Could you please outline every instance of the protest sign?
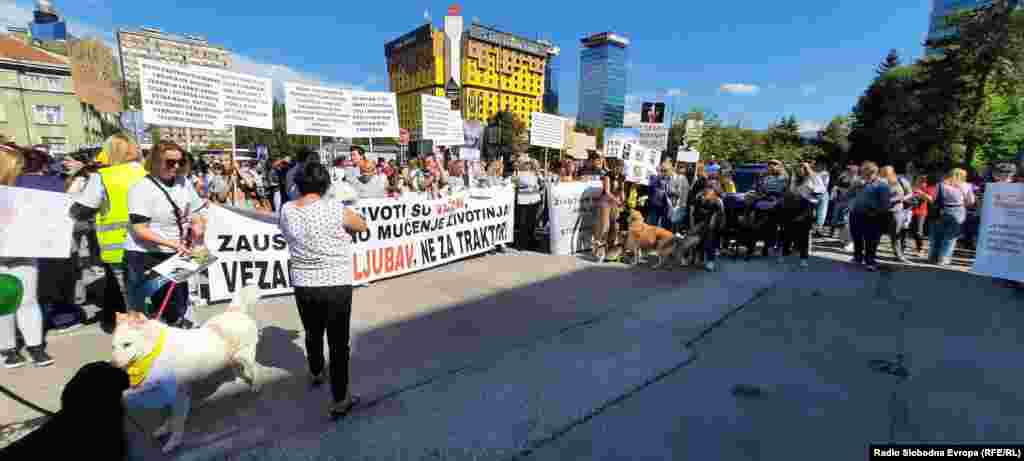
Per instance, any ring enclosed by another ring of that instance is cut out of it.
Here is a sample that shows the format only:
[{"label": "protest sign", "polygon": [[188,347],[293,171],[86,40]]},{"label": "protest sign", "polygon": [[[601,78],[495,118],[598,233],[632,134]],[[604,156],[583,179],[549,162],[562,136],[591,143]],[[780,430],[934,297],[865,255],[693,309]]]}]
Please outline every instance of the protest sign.
[{"label": "protest sign", "polygon": [[351,92],[347,89],[329,88],[295,83],[285,82],[284,86],[286,95],[286,128],[288,134],[299,135],[342,137],[351,137],[352,123]]},{"label": "protest sign", "polygon": [[464,122],[459,111],[450,110],[448,114],[447,133],[443,139],[435,140],[435,145],[451,147],[464,145],[465,139],[464,129],[465,127]]},{"label": "protest sign", "polygon": [[[514,224],[514,189],[510,186],[493,189],[485,198],[463,191],[442,199],[422,200],[413,196],[396,199],[372,199],[359,201],[355,208],[366,219],[369,229],[365,232],[355,234],[352,249],[353,281],[357,283],[375,281],[429,268],[488,251],[498,244],[511,244]],[[288,267],[289,256],[287,244],[276,223],[276,217],[214,206],[210,212],[206,238],[207,245],[219,260],[209,269],[211,301],[229,300],[243,285],[257,284],[264,294],[290,293],[292,289]]]},{"label": "protest sign", "polygon": [[353,137],[378,138],[396,138],[400,136],[398,124],[396,94],[387,92],[375,92],[351,91],[352,123]]},{"label": "protest sign", "polygon": [[677,155],[676,160],[680,162],[695,163],[699,161],[700,157],[700,153],[695,150],[686,150],[684,147],[680,146]]},{"label": "protest sign", "polygon": [[652,124],[644,123],[639,126],[640,137],[638,142],[645,147],[655,150],[659,152],[667,149],[668,143],[669,128],[661,124]]},{"label": "protest sign", "polygon": [[265,129],[273,129],[273,121],[272,100],[273,96],[271,79],[246,75],[228,71],[220,70],[224,115],[223,114],[224,124]]},{"label": "protest sign", "polygon": [[973,271],[977,273],[1003,279],[1024,281],[1024,184],[1016,183],[993,183],[987,185],[985,190],[979,241]]},{"label": "protest sign", "polygon": [[141,75],[140,91],[142,102],[144,123],[165,126],[204,129],[220,129],[224,128],[221,74],[209,68],[193,66],[182,66],[141,59],[140,63]]},{"label": "protest sign", "polygon": [[449,141],[451,117],[451,102],[448,98],[426,95],[421,95],[422,121],[422,132],[421,139],[426,140],[431,140],[438,144],[442,141]]},{"label": "protest sign", "polygon": [[1,258],[69,258],[71,254],[71,238],[74,224],[69,212],[72,201],[68,194],[14,187],[0,186],[0,254]]},{"label": "protest sign", "polygon": [[482,140],[484,130],[481,121],[468,120],[464,124],[464,144],[459,147],[459,158],[463,160],[468,160],[479,161],[481,156]]},{"label": "protest sign", "polygon": [[648,150],[640,148],[635,157],[641,157],[628,160],[624,160],[624,172],[627,182],[646,185],[650,183],[650,177],[656,173],[656,167],[652,165],[648,159]]},{"label": "protest sign", "polygon": [[569,255],[591,249],[593,232],[593,228],[597,217],[597,206],[602,194],[602,185],[600,181],[587,181],[555,184],[550,185],[548,191],[548,220],[550,228],[550,253],[556,255]]},{"label": "protest sign", "polygon": [[534,112],[532,115],[532,123],[530,131],[530,143],[535,146],[550,148],[560,150],[565,148],[565,118],[543,113]]},{"label": "protest sign", "polygon": [[604,148],[606,157],[628,160],[632,160],[632,146],[639,145],[640,129],[632,128],[611,128],[604,131],[605,143]]}]

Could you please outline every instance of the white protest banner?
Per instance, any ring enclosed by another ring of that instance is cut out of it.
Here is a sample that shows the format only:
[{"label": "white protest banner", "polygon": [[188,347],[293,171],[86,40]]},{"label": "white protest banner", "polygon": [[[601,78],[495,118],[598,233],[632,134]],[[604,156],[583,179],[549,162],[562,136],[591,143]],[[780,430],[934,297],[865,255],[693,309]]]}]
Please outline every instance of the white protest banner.
[{"label": "white protest banner", "polygon": [[597,217],[597,206],[602,194],[602,183],[598,181],[586,181],[555,184],[550,185],[548,191],[548,212],[550,231],[550,253],[556,255],[569,255],[591,249],[594,224]]},{"label": "white protest banner", "polygon": [[288,134],[303,135],[341,137],[351,137],[352,123],[351,92],[346,89],[332,88],[285,82],[284,86],[286,95],[286,129]]},{"label": "white protest banner", "polygon": [[438,144],[441,141],[448,141],[450,131],[451,116],[450,118],[451,106],[451,101],[444,97],[425,95],[421,95],[422,121],[422,133],[421,138],[425,140],[431,140]]},{"label": "white protest banner", "polygon": [[639,129],[635,128],[611,128],[604,131],[605,143],[604,147],[605,153],[605,157],[616,158],[624,160],[632,160],[631,152],[634,145],[639,145]]},{"label": "white protest banner", "polygon": [[973,272],[998,278],[1024,282],[1024,184],[1016,183],[989,183],[985,190],[979,241]]},{"label": "white protest banner", "polygon": [[273,129],[273,92],[271,79],[220,70],[224,114],[223,118],[224,124],[265,129]]},{"label": "white protest banner", "polygon": [[639,141],[643,146],[660,152],[667,149],[668,143],[669,128],[662,124],[651,124],[641,124],[639,127],[640,136]]},{"label": "white protest banner", "polygon": [[543,113],[534,112],[531,116],[532,118],[530,133],[530,141],[531,145],[561,150],[565,148],[565,119],[557,116]]},{"label": "white protest banner", "polygon": [[[413,196],[396,199],[359,200],[355,209],[365,217],[369,228],[366,232],[356,234],[352,248],[353,282],[371,282],[429,268],[488,251],[498,244],[511,244],[514,224],[514,188],[508,186],[493,189],[486,197],[471,196],[467,190],[438,200],[421,200]],[[207,246],[218,259],[209,271],[211,301],[229,300],[239,288],[248,284],[258,285],[265,294],[284,294],[292,291],[288,266],[289,256],[286,242],[276,223],[276,217],[238,210],[215,207],[210,212],[206,236]]]},{"label": "white protest banner", "polygon": [[378,138],[396,138],[400,136],[397,112],[396,93],[378,92],[351,91],[352,123],[353,137]]},{"label": "white protest banner", "polygon": [[140,90],[144,123],[165,126],[204,129],[220,129],[224,128],[221,74],[213,69],[194,66],[182,66],[142,59],[140,62],[141,86]]},{"label": "white protest banner", "polygon": [[695,163],[699,161],[700,157],[700,153],[695,150],[686,150],[684,147],[680,146],[677,155],[676,160],[680,162]]},{"label": "white protest banner", "polygon": [[470,120],[464,122],[464,144],[460,146],[458,151],[459,159],[464,160],[480,161],[484,128],[480,121]]},{"label": "white protest banner", "polygon": [[69,258],[71,254],[71,239],[74,223],[69,213],[72,201],[68,194],[14,187],[0,186],[0,245],[0,258]]}]

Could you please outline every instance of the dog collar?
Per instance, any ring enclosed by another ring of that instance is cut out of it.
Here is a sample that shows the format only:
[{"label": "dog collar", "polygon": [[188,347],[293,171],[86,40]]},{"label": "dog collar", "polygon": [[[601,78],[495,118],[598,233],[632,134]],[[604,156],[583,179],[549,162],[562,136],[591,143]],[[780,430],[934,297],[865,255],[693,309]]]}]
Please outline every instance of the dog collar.
[{"label": "dog collar", "polygon": [[129,376],[131,387],[136,387],[144,382],[155,360],[161,353],[166,341],[167,333],[165,328],[161,333],[152,351],[141,359],[137,360],[133,360],[126,370]]}]

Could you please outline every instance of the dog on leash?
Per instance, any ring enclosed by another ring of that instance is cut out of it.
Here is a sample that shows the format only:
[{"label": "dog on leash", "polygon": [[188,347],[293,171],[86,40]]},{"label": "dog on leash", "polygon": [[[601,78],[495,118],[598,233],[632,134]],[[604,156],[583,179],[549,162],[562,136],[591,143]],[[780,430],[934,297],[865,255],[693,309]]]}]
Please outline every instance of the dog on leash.
[{"label": "dog on leash", "polygon": [[126,372],[106,362],[93,362],[82,367],[65,386],[61,395],[61,409],[40,427],[0,451],[0,459],[8,460],[51,459],[66,459],[72,456],[81,457],[85,452],[93,459],[114,460],[124,459],[126,454],[126,443],[124,433],[125,410],[122,401],[122,394],[129,386],[129,378]]},{"label": "dog on leash", "polygon": [[113,336],[113,364],[127,371],[130,378],[130,388],[123,393],[127,408],[171,408],[171,413],[163,425],[153,433],[156,438],[170,435],[162,448],[168,454],[181,444],[185,431],[185,425],[191,406],[191,388],[193,383],[200,381],[224,369],[233,368],[255,393],[260,389],[260,366],[255,359],[260,329],[249,313],[260,297],[259,290],[255,285],[242,288],[226,310],[210,319],[201,328],[188,330],[171,327],[138,313],[118,314],[116,327]]},{"label": "dog on leash", "polygon": [[671,255],[676,254],[675,246],[683,241],[683,236],[675,234],[665,229],[646,224],[641,213],[633,210],[630,214],[626,243],[623,250],[633,253],[632,264],[637,264],[642,254],[653,249],[659,258],[653,268],[660,268]]}]

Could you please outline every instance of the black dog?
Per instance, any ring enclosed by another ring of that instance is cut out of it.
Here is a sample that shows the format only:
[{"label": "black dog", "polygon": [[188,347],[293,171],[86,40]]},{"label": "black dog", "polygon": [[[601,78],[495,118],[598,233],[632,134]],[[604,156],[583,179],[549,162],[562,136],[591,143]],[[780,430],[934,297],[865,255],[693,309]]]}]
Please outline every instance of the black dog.
[{"label": "black dog", "polygon": [[125,460],[126,450],[124,431],[125,410],[122,401],[122,394],[129,386],[129,378],[126,372],[105,362],[93,362],[82,367],[66,385],[61,396],[62,408],[39,428],[0,451],[0,460],[57,459],[78,459],[85,457],[101,460]]}]

